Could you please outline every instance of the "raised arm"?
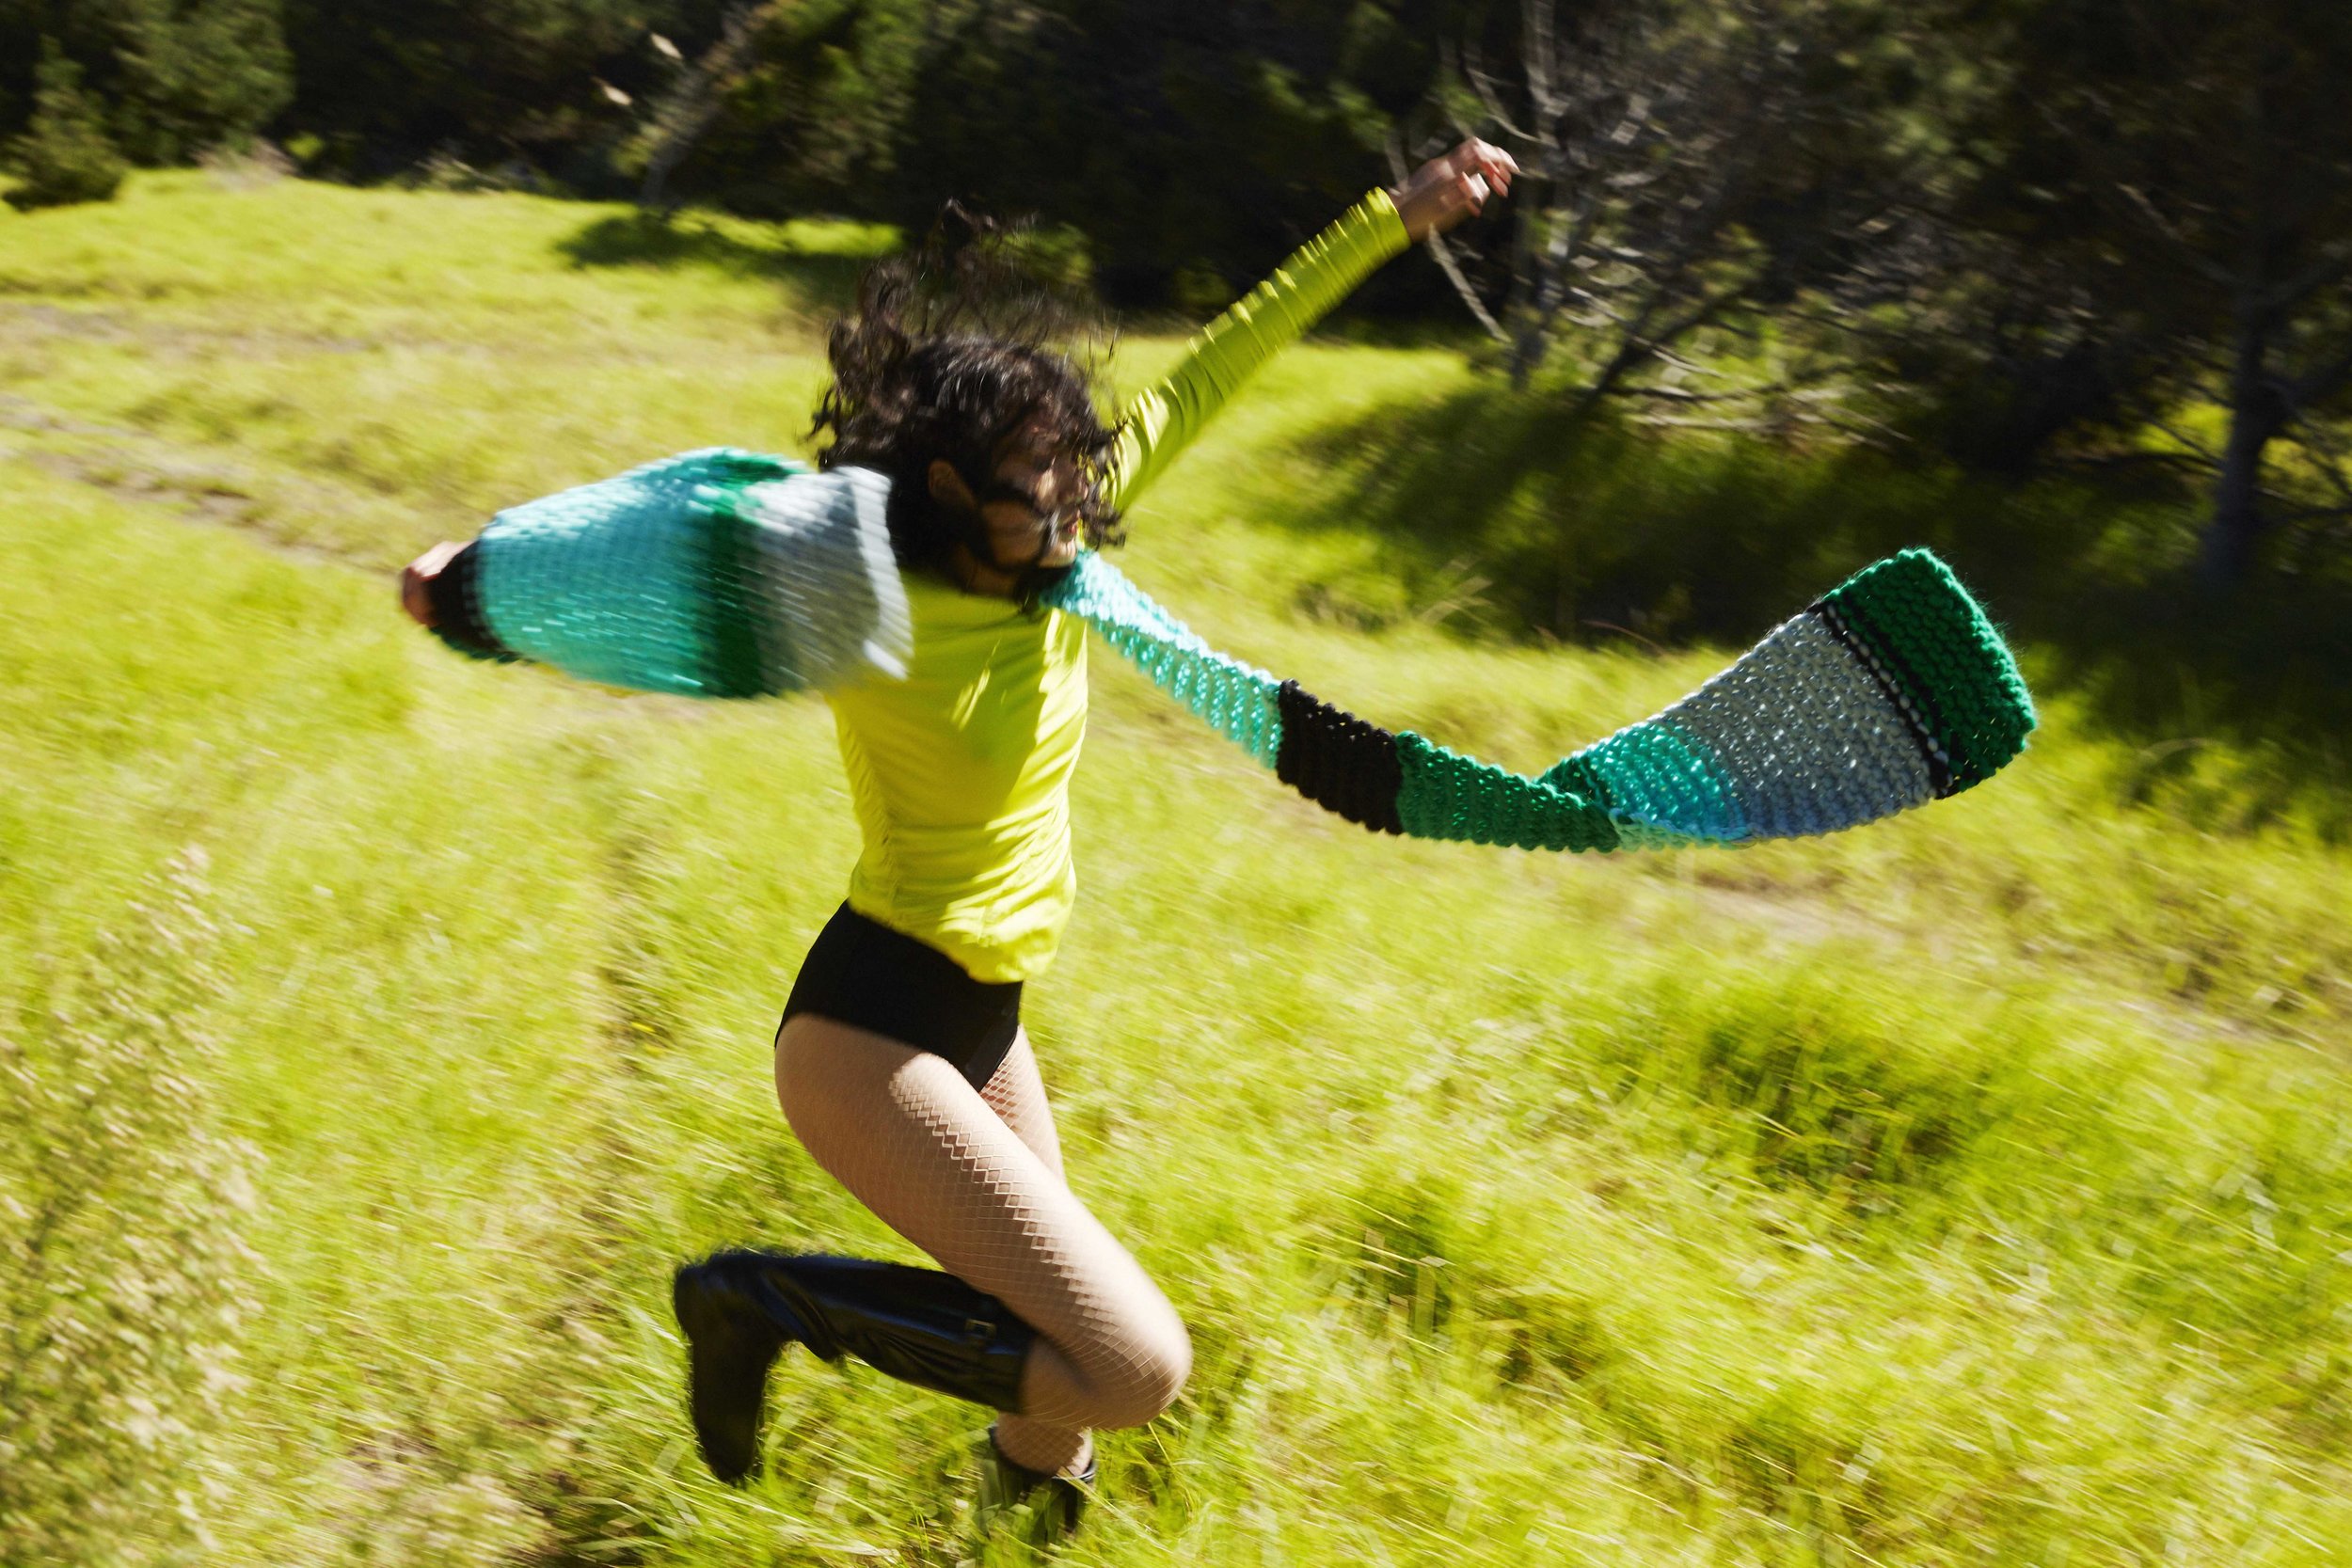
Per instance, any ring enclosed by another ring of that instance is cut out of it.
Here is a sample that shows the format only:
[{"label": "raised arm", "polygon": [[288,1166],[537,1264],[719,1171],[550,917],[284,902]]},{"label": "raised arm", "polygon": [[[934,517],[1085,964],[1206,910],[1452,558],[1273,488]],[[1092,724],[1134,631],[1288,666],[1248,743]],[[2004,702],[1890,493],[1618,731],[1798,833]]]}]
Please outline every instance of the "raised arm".
[{"label": "raised arm", "polygon": [[1506,192],[1516,165],[1505,152],[1474,139],[1426,164],[1396,190],[1375,190],[1194,338],[1174,372],[1136,398],[1125,413],[1108,468],[1107,498],[1113,506],[1126,506],[1184,450],[1232,395],[1275,353],[1300,337],[1383,262],[1432,231],[1442,231],[1483,205],[1490,187]]}]

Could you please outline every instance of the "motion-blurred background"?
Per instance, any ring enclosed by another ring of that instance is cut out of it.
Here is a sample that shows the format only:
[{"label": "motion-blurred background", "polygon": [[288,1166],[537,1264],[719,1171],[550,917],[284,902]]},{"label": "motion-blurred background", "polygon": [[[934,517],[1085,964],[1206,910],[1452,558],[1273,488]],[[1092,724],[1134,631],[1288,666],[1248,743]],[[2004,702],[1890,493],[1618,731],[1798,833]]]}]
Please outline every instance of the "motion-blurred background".
[{"label": "motion-blurred background", "polygon": [[1513,199],[1376,278],[1318,338],[1272,366],[1133,518],[1124,568],[1215,641],[1364,715],[1534,770],[1684,692],[1809,597],[1893,548],[1933,546],[2010,632],[2044,709],[2032,750],[1970,796],[1830,842],[1588,861],[1373,839],[1273,789],[1107,658],[1078,794],[1081,911],[1030,1012],[1079,1189],[1164,1283],[1197,1335],[1200,1372],[1176,1413],[1105,1445],[1105,1498],[1072,1562],[2341,1564],[2352,1533],[2352,9],[2331,0],[1535,0],[1516,4],[640,3],[624,0],[0,0],[0,1563],[966,1562],[990,1552],[968,1532],[970,1413],[858,1372],[786,1364],[768,1482],[739,1496],[701,1475],[682,1423],[666,1270],[721,1243],[903,1252],[804,1161],[772,1106],[766,1045],[794,965],[844,888],[854,839],[822,706],[629,698],[449,656],[399,618],[389,571],[503,506],[693,446],[799,451],[855,276],[956,200],[1034,222],[1030,256],[1114,323],[1113,396],[1368,187],[1473,132],[1520,160]]}]

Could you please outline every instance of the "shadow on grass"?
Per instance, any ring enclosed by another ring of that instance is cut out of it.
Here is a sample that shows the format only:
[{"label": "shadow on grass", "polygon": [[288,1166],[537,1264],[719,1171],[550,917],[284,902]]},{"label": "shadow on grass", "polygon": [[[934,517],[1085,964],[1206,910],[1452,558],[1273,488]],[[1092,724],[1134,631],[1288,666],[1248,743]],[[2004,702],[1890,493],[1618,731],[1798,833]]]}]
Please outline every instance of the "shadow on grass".
[{"label": "shadow on grass", "polygon": [[707,267],[737,277],[769,278],[782,284],[809,308],[828,311],[844,309],[853,301],[857,277],[882,249],[872,230],[844,225],[837,236],[818,230],[819,244],[756,244],[723,227],[692,215],[668,217],[642,212],[598,218],[557,245],[558,252],[577,267],[649,267],[671,270],[691,266]]},{"label": "shadow on grass", "polygon": [[[2126,795],[2206,791],[2211,826],[2250,826],[2303,800],[2335,836],[2352,834],[2352,572],[2329,579],[2277,578],[2217,603],[2190,580],[2201,498],[2169,478],[2055,476],[2011,484],[1867,450],[1798,451],[1753,437],[1671,436],[1600,423],[1577,428],[1558,401],[1517,395],[1496,382],[1427,405],[1393,406],[1320,434],[1306,451],[1325,479],[1310,496],[1267,494],[1258,515],[1304,531],[1374,530],[1408,604],[1452,603],[1445,623],[1476,638],[1747,643],[1855,570],[1906,546],[1928,546],[1952,565],[2025,651],[2041,684],[2079,696],[2094,727],[2141,750]],[[1308,585],[1318,606],[1373,622],[1394,616],[1393,603],[1351,605],[1347,583]],[[2237,753],[2227,786],[2199,777],[2216,742]]]}]

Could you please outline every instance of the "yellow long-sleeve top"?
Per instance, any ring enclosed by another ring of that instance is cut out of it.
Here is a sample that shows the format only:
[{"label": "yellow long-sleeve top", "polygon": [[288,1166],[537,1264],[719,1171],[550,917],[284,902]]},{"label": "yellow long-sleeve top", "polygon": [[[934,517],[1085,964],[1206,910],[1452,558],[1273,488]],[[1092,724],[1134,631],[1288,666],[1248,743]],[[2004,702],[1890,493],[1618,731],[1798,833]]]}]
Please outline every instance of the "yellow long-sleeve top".
[{"label": "yellow long-sleeve top", "polygon": [[[829,697],[864,843],[848,897],[855,911],[941,950],[981,982],[1026,980],[1049,966],[1076,895],[1068,795],[1084,735],[1088,706],[1084,624],[1056,610],[1025,611],[1005,600],[974,594],[923,573],[906,578],[915,634],[907,678],[838,689]],[[1409,240],[1387,195],[1375,191],[1195,338],[1176,371],[1136,401],[1124,416],[1109,467],[1108,499],[1127,506],[1266,358],[1297,337]]]}]

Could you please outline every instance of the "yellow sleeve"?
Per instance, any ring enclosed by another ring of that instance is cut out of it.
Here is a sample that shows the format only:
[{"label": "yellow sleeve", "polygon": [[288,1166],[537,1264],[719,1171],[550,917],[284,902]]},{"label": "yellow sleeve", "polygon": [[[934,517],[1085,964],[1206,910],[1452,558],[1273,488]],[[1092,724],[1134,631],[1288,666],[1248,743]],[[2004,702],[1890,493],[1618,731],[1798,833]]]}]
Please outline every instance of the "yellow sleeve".
[{"label": "yellow sleeve", "polygon": [[1114,508],[1127,505],[1191,441],[1220,407],[1268,357],[1299,337],[1376,268],[1406,246],[1409,240],[1386,191],[1375,190],[1194,338],[1173,373],[1136,398],[1125,413],[1109,464],[1105,496]]}]

